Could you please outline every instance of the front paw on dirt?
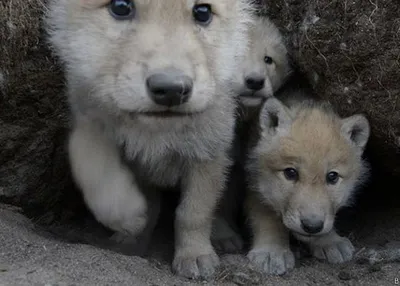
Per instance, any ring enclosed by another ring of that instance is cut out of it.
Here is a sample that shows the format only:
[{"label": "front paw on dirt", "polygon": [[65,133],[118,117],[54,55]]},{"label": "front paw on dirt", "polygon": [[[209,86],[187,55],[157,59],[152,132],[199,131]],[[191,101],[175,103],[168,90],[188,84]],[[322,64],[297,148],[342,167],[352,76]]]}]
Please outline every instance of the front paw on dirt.
[{"label": "front paw on dirt", "polygon": [[214,252],[209,254],[196,256],[188,256],[190,255],[184,256],[185,255],[180,256],[176,256],[173,262],[173,270],[175,274],[184,277],[191,279],[202,279],[209,280],[213,275],[217,266],[219,265],[219,259],[216,253]]},{"label": "front paw on dirt", "polygon": [[315,245],[310,248],[312,252],[315,257],[321,260],[325,260],[329,262],[334,264],[343,263],[352,259],[355,249],[349,239],[341,237],[333,242],[320,245]]},{"label": "front paw on dirt", "polygon": [[277,275],[282,275],[294,268],[295,264],[295,259],[294,255],[290,249],[281,247],[273,249],[272,248],[262,249],[255,249],[250,251],[247,256],[252,263],[257,267],[261,269],[264,273],[268,274]]}]

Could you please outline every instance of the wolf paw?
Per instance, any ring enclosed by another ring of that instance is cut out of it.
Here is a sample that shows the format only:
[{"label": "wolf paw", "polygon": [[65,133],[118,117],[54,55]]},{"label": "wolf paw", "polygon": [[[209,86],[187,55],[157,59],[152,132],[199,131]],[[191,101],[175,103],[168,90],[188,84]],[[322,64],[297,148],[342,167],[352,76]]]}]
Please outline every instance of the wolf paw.
[{"label": "wolf paw", "polygon": [[294,268],[295,264],[295,258],[293,252],[288,248],[278,246],[280,247],[271,247],[258,249],[254,249],[249,252],[247,256],[252,263],[259,268],[265,273],[275,275],[282,275],[286,273],[290,270]]},{"label": "wolf paw", "polygon": [[[103,190],[103,196],[94,197],[88,200],[89,206],[93,213],[94,213],[97,220],[107,227],[121,234],[114,237],[117,242],[120,242],[127,237],[135,237],[143,231],[148,222],[148,205],[145,197],[135,189],[127,188],[116,188],[113,192],[109,191],[109,192]],[[104,195],[105,192],[108,195]]]},{"label": "wolf paw", "polygon": [[101,220],[106,225],[115,231],[122,235],[116,235],[114,238],[115,241],[121,242],[127,238],[125,237],[134,237],[140,234],[143,230],[147,224],[148,220],[147,214],[145,209],[140,208],[136,209],[125,209],[124,213],[122,209],[115,217],[109,217]]},{"label": "wolf paw", "polygon": [[177,275],[192,279],[204,279],[208,280],[214,273],[216,268],[219,264],[219,258],[215,252],[208,254],[203,255],[195,256],[188,251],[187,255],[178,255],[174,258],[173,265],[173,270]]},{"label": "wolf paw", "polygon": [[328,241],[321,243],[311,245],[311,249],[312,253],[315,257],[319,259],[328,261],[330,263],[336,264],[345,262],[351,260],[353,256],[355,249],[350,240],[344,237],[337,237],[332,241]]},{"label": "wolf paw", "polygon": [[240,251],[243,247],[243,241],[239,234],[234,231],[228,224],[225,220],[217,218],[213,224],[213,229],[212,233],[211,238],[212,243],[216,250],[229,253],[234,253]]}]

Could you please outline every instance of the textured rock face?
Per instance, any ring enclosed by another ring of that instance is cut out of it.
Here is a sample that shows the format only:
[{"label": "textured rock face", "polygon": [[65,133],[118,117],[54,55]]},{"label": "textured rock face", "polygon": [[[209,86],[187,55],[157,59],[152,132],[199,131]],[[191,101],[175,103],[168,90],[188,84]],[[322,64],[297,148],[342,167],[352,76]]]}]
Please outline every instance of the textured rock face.
[{"label": "textured rock face", "polygon": [[29,1],[0,1],[0,104],[1,108],[0,117],[0,197],[7,201],[28,207],[36,208],[34,203],[38,203],[37,210],[44,214],[50,208],[61,201],[61,197],[69,193],[64,191],[72,187],[65,155],[65,138],[68,125],[68,113],[64,91],[62,72],[46,47],[41,22],[41,17],[45,8],[42,0],[31,0]]},{"label": "textured rock face", "polygon": [[338,1],[324,0],[298,1],[262,0],[264,11],[281,29],[286,36],[294,58],[299,64],[301,68],[309,74],[310,79],[317,80],[315,87],[322,97],[331,101],[343,115],[347,115],[358,112],[362,112],[366,114],[371,122],[373,135],[370,145],[374,152],[379,153],[380,159],[388,171],[399,174],[400,170],[400,30],[400,6],[397,0],[378,1],[371,0]]}]

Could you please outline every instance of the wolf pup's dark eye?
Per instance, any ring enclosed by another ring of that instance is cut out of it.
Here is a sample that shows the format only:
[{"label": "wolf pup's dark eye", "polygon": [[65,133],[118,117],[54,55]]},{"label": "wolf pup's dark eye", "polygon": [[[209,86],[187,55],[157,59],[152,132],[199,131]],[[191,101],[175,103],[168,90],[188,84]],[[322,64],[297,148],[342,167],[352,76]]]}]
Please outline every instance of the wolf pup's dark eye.
[{"label": "wolf pup's dark eye", "polygon": [[112,16],[117,20],[125,20],[132,19],[135,15],[135,6],[132,0],[112,0],[110,4],[109,5],[109,11]]},{"label": "wolf pup's dark eye", "polygon": [[273,59],[271,57],[267,56],[265,56],[264,61],[265,63],[269,65],[273,63]]},{"label": "wolf pup's dark eye", "polygon": [[337,183],[339,179],[339,174],[336,172],[329,172],[326,176],[326,182],[329,184],[333,185]]},{"label": "wolf pup's dark eye", "polygon": [[292,168],[287,168],[283,171],[285,176],[287,180],[293,181],[297,181],[299,177],[299,175],[296,169]]},{"label": "wolf pup's dark eye", "polygon": [[208,4],[199,4],[194,6],[192,11],[194,19],[200,24],[203,25],[207,25],[211,23],[213,15],[212,12],[211,6]]}]

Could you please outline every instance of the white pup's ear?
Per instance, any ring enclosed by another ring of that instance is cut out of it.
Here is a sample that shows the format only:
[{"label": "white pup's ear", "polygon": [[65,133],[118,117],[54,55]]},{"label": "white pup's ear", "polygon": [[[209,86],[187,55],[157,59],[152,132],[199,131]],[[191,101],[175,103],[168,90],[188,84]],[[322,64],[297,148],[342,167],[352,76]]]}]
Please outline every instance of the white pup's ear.
[{"label": "white pup's ear", "polygon": [[341,134],[353,144],[359,148],[364,149],[369,139],[370,133],[370,126],[368,121],[366,117],[360,114],[358,114],[342,119]]},{"label": "white pup's ear", "polygon": [[282,102],[275,98],[271,97],[265,101],[262,107],[260,115],[260,124],[261,128],[264,132],[268,132],[270,135],[274,135],[280,133],[288,131],[290,127],[292,120],[287,108]]}]

